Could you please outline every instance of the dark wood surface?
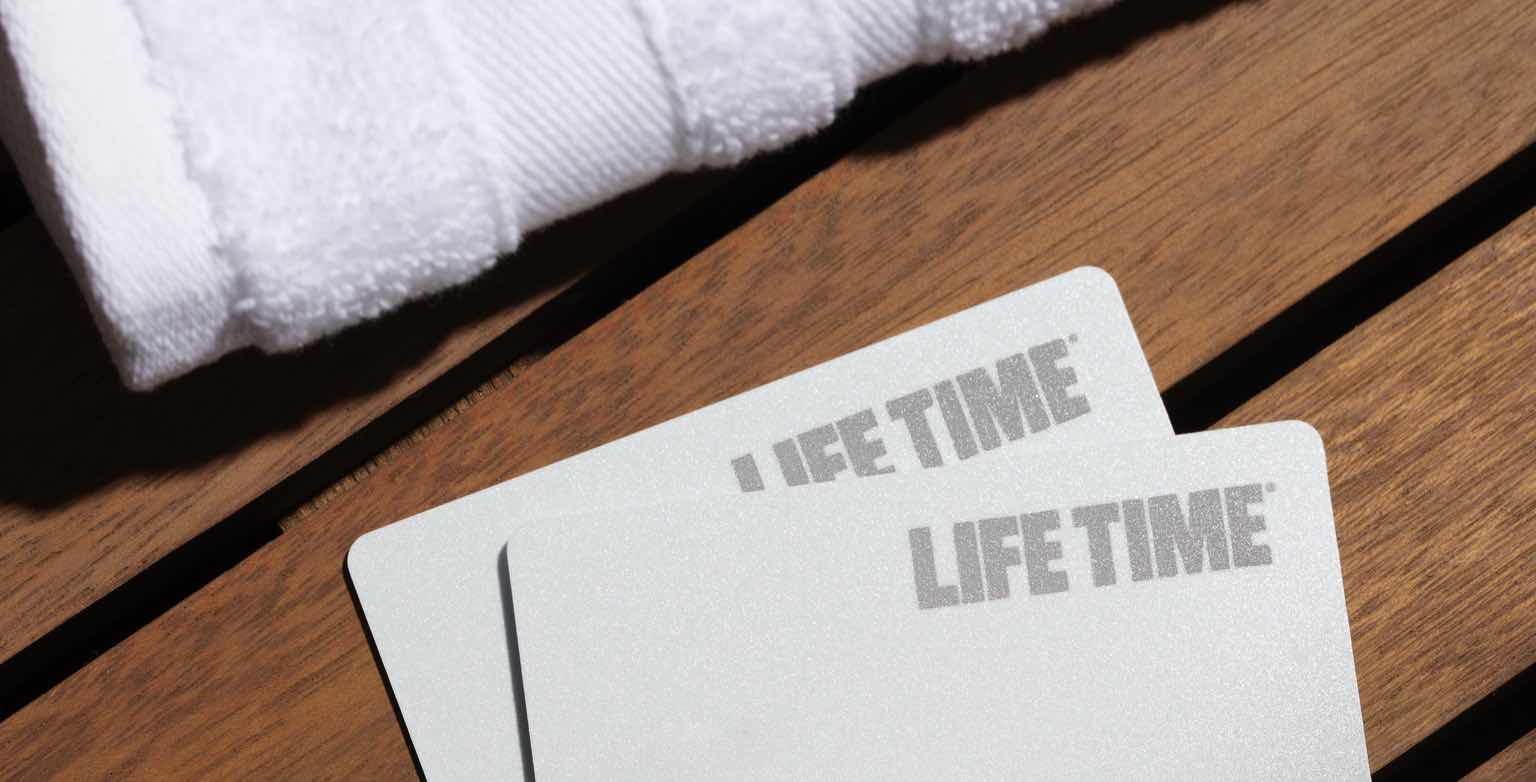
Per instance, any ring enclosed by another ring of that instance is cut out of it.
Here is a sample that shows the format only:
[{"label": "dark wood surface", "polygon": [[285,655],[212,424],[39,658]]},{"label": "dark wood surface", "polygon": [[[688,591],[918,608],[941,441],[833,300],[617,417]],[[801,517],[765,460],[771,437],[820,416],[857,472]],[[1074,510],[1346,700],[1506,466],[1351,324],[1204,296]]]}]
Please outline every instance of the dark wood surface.
[{"label": "dark wood surface", "polygon": [[[1468,186],[1519,161],[1536,136],[1536,19],[1516,0],[1270,3],[1129,4],[986,65],[725,236],[573,338],[541,339],[540,306],[630,247],[717,179],[671,183],[550,231],[488,280],[289,358],[235,357],[152,396],[131,396],[115,385],[71,284],[33,221],[0,233],[0,311],[18,417],[10,425],[0,501],[0,660],[9,656],[237,510],[255,507],[286,531],[0,724],[0,777],[410,778],[410,758],[341,572],[346,548],[358,534],[1075,266],[1095,263],[1116,275],[1176,421],[1242,422],[1292,417],[1313,421],[1327,439],[1372,765],[1385,767],[1536,661],[1533,589],[1517,575],[1536,558],[1531,352],[1535,217],[1520,218],[1442,269],[1421,260],[1448,245],[1437,226],[1479,222],[1490,209]],[[406,436],[384,432],[367,467],[330,487],[285,481],[495,339],[503,373]],[[1330,312],[1374,307],[1372,290],[1413,289],[1356,329]],[[1321,352],[1261,392],[1268,353],[1303,357],[1315,341]],[[1244,361],[1259,365],[1257,386],[1244,381]]]},{"label": "dark wood surface", "polygon": [[1224,426],[1294,418],[1309,421],[1320,431],[1327,446],[1341,557],[1370,756],[1376,766],[1384,765],[1536,661],[1536,447],[1536,275],[1536,212],[1531,212],[1337,342],[1221,422]]}]

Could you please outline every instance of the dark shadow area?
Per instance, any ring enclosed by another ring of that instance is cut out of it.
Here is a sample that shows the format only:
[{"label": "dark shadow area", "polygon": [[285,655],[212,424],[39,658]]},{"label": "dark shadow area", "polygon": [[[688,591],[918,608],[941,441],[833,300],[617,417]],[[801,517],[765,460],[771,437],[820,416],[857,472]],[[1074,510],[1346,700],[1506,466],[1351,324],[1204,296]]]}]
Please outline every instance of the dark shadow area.
[{"label": "dark shadow area", "polygon": [[[306,426],[317,414],[387,387],[423,367],[444,339],[585,275],[662,262],[669,270],[737,226],[954,79],[954,68],[916,70],[867,89],[832,127],[813,138],[729,172],[707,172],[669,178],[531,236],[517,253],[471,284],[418,302],[296,353],[268,356],[247,348],[146,394],[127,391],[118,379],[79,292],[51,245],[36,242],[25,257],[0,258],[0,372],[8,381],[0,389],[0,402],[11,415],[0,427],[0,501],[44,510],[73,501],[121,477],[173,473],[240,450],[258,438]],[[635,236],[629,244],[614,247],[614,234]]]},{"label": "dark shadow area", "polygon": [[[507,262],[473,284],[417,304],[301,353],[268,357],[247,350],[146,395],[124,391],[62,264],[49,257],[0,266],[0,332],[39,340],[4,346],[7,369],[18,364],[16,379],[0,390],[0,399],[18,413],[0,429],[0,503],[18,502],[47,510],[121,477],[190,468],[272,432],[303,425],[312,415],[392,380],[428,355],[443,335],[490,316],[524,294],[565,280],[573,269],[543,275]],[[882,83],[849,108],[846,119],[811,140],[753,162],[730,174],[730,188],[684,209],[479,349],[233,514],[150,566],[0,665],[0,719],[6,718],[275,538],[277,521],[522,357],[551,351],[726,234],[954,78],[950,69],[932,69]],[[703,194],[726,175],[716,173],[660,183],[531,238],[518,257],[544,262],[579,255],[586,241],[645,199],[671,198],[680,189]]]},{"label": "dark shadow area", "polygon": [[1375,782],[1449,781],[1460,779],[1536,728],[1536,666],[1531,666],[1380,769],[1372,777]]},{"label": "dark shadow area", "polygon": [[20,180],[15,173],[9,172],[0,173],[0,231],[31,214],[32,210],[30,200]]},{"label": "dark shadow area", "polygon": [[535,778],[531,741],[519,646],[517,640],[515,614],[508,569],[508,556],[504,545],[498,555],[498,575],[500,583],[506,629],[506,636],[511,662],[511,673],[519,732],[525,782],[534,782]]},{"label": "dark shadow area", "polygon": [[[11,115],[0,120],[0,130],[3,134],[4,149],[0,149],[0,232],[33,211],[33,205],[22,183],[20,172],[24,170],[37,177],[45,173],[42,164],[44,157],[41,135],[31,114],[25,111],[22,86],[18,69],[9,47],[0,40],[0,112],[19,112],[22,116]],[[43,196],[57,210],[57,203],[50,193]]]},{"label": "dark shadow area", "polygon": [[[18,66],[3,31],[0,31],[0,137],[0,187],[0,232],[34,212],[33,203],[22,182],[20,171],[26,171],[40,182],[48,173],[41,163],[45,159],[41,136],[33,116],[27,109]],[[57,199],[51,191],[40,195],[39,203],[44,208],[58,209]]]},{"label": "dark shadow area", "polygon": [[644,219],[657,211],[642,204],[647,199],[697,198],[711,183],[698,178],[664,182],[530,239],[523,250],[529,263],[503,262],[473,284],[409,305],[388,317],[363,324],[297,353],[271,356],[245,349],[149,393],[129,392],[119,380],[76,285],[50,243],[33,241],[25,256],[0,258],[0,368],[7,381],[0,389],[0,402],[9,414],[0,427],[0,505],[13,503],[44,510],[71,502],[123,477],[173,473],[243,449],[259,438],[305,426],[318,414],[385,388],[422,369],[443,341],[592,271],[603,243],[589,238],[604,225]]},{"label": "dark shadow area", "polygon": [[1208,428],[1343,336],[1536,206],[1536,145],[1518,153],[1418,220],[1171,387],[1162,395],[1176,433],[1194,432]]},{"label": "dark shadow area", "polygon": [[1056,26],[1025,47],[978,63],[970,75],[910,119],[881,134],[856,152],[861,155],[899,155],[915,144],[960,128],[987,109],[1024,97],[1083,68],[1118,57],[1142,41],[1162,33],[1197,22],[1224,7],[1254,0],[1193,0],[1177,3],[1143,2],[1123,2],[1102,11]]}]

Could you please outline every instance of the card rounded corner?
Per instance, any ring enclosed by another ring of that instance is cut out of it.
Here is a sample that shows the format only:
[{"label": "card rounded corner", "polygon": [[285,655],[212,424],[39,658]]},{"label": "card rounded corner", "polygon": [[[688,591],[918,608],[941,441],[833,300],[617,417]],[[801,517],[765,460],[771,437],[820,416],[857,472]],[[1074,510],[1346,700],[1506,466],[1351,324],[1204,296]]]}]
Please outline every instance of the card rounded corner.
[{"label": "card rounded corner", "polygon": [[1321,462],[1326,464],[1326,444],[1320,432],[1309,422],[1298,419],[1287,419],[1276,423],[1275,425],[1300,444],[1314,451]]},{"label": "card rounded corner", "polygon": [[1075,267],[1067,272],[1065,276],[1077,277],[1087,284],[1095,284],[1113,291],[1118,295],[1119,291],[1118,284],[1110,273],[1102,267],[1091,264],[1086,264]]}]

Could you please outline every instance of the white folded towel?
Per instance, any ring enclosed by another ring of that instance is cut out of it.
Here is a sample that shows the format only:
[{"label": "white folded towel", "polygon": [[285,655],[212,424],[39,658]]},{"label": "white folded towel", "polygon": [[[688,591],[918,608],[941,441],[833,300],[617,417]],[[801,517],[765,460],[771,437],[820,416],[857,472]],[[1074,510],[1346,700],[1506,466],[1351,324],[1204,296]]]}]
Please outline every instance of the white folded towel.
[{"label": "white folded towel", "polygon": [[761,150],[778,147],[826,126],[859,85],[919,61],[986,56],[1023,43],[1053,22],[1111,0],[399,0],[0,0],[8,72],[0,80],[0,127],[40,212],[73,268],[127,385],[146,389],[241,346],[290,350],[420,296],[469,280],[516,247],[522,234],[677,169],[734,163]]}]

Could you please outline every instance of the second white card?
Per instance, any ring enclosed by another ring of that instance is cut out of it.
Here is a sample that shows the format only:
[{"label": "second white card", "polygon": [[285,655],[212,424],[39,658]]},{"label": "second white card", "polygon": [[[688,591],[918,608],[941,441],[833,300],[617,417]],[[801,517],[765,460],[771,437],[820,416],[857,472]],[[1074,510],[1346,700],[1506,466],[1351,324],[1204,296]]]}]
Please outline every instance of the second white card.
[{"label": "second white card", "polygon": [[1014,451],[966,467],[790,492],[588,514],[521,528],[508,539],[507,556],[535,772],[541,782],[600,779],[873,780],[965,779],[1366,780],[1368,768],[1322,443],[1310,426],[1284,422],[1082,450]]}]

